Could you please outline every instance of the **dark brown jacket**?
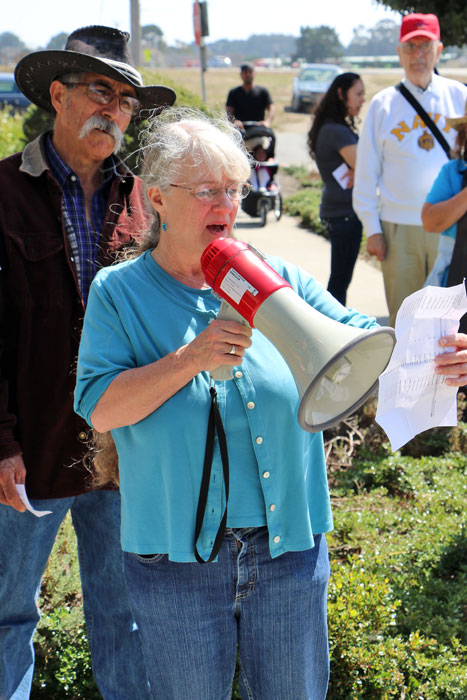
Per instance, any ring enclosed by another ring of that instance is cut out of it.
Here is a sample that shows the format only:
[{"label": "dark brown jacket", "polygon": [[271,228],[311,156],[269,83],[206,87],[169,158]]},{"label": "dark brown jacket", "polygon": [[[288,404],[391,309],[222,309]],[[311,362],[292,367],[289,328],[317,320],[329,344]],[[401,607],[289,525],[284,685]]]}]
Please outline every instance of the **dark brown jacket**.
[{"label": "dark brown jacket", "polygon": [[[62,192],[49,171],[44,155],[43,136],[29,144],[21,154],[16,154],[0,162],[0,351],[0,459],[22,453],[27,472],[26,488],[29,498],[55,498],[77,495],[89,489],[88,473],[81,464],[88,427],[73,411],[73,395],[75,383],[75,367],[84,309],[61,215]],[[141,183],[122,163],[119,169],[121,176],[113,181],[102,234],[99,261],[102,266],[112,263],[118,250],[132,242],[149,224],[144,206]]]}]

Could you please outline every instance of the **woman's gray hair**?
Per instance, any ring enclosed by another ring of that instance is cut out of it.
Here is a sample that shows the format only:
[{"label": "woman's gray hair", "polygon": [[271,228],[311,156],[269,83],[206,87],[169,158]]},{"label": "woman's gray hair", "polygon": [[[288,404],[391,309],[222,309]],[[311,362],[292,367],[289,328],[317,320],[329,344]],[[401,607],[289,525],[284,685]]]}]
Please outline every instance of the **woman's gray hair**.
[{"label": "woman's gray hair", "polygon": [[246,179],[249,174],[248,156],[239,130],[222,114],[211,117],[198,110],[183,107],[175,109],[167,109],[154,118],[143,132],[141,152],[143,160],[141,174],[145,187],[157,186],[162,190],[166,190],[171,183],[186,184],[221,179],[226,173],[232,181]]},{"label": "woman's gray hair", "polygon": [[[247,180],[250,172],[249,158],[239,131],[228,119],[225,114],[219,114],[212,117],[199,110],[185,107],[173,109],[167,109],[152,119],[140,137],[141,141],[140,160],[142,160],[141,172],[145,193],[151,187],[157,186],[162,191],[167,190],[172,183],[188,185],[219,180],[226,175],[233,181]],[[155,213],[155,220],[150,233],[141,242],[140,252],[156,246],[158,241],[160,223]]]}]

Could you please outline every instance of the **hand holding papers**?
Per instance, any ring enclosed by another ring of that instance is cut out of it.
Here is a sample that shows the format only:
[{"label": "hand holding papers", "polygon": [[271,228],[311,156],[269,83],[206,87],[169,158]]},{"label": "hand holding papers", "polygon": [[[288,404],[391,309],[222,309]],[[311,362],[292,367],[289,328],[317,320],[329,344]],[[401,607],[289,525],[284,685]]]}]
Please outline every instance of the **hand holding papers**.
[{"label": "hand holding papers", "polygon": [[460,318],[467,312],[467,300],[463,283],[454,287],[444,288],[428,286],[416,292],[405,299],[396,317],[396,344],[390,363],[379,379],[379,395],[376,419],[388,436],[393,450],[398,449],[420,432],[436,426],[451,426],[457,424],[457,387],[446,385],[446,377],[435,373],[435,356],[445,352],[452,352],[451,348],[443,349],[439,344],[440,337],[457,333]]}]

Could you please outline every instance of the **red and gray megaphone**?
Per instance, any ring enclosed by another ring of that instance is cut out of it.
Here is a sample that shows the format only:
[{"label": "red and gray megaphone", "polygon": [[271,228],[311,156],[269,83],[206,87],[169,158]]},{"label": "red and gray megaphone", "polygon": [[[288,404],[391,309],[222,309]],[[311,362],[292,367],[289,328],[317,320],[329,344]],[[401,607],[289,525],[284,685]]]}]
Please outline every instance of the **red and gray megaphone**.
[{"label": "red and gray megaphone", "polygon": [[[310,432],[317,432],[335,425],[356,410],[374,392],[379,376],[388,364],[395,342],[395,333],[391,327],[383,327],[367,330],[340,323],[322,314],[308,305],[276,271],[266,263],[263,256],[248,244],[229,238],[218,238],[208,245],[201,256],[201,264],[207,282],[223,301],[218,317],[246,322],[263,333],[275,346],[285,359],[293,375],[300,397],[298,419],[302,428]],[[213,373],[213,379],[228,379],[232,376],[230,367],[227,375],[223,367]]]}]

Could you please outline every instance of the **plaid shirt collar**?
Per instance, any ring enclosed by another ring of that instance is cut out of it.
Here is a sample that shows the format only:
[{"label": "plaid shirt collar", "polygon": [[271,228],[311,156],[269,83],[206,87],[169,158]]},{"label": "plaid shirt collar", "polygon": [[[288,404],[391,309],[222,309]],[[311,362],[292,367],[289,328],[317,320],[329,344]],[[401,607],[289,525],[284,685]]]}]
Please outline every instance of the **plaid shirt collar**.
[{"label": "plaid shirt collar", "polygon": [[105,160],[103,172],[106,177],[93,196],[91,207],[91,221],[86,216],[84,193],[79,178],[65,161],[61,157],[53,146],[51,133],[46,135],[45,142],[45,151],[52,175],[57,181],[63,193],[62,211],[65,229],[71,250],[71,261],[75,266],[84,303],[86,304],[90,285],[97,271],[97,261],[99,249],[99,239],[103,228],[112,179],[119,177],[118,168],[118,161],[113,156]]}]

